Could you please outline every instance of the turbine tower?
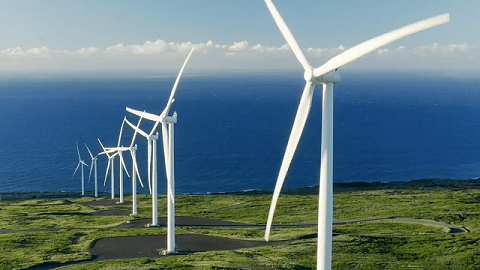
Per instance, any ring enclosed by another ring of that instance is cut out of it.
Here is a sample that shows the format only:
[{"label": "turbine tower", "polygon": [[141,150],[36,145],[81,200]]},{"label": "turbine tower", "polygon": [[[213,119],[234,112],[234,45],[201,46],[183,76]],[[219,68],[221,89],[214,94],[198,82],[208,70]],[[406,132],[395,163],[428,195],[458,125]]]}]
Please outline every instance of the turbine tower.
[{"label": "turbine tower", "polygon": [[99,197],[98,196],[98,188],[97,171],[97,161],[98,155],[94,157],[91,152],[87,145],[85,144],[86,147],[90,155],[91,159],[91,163],[89,177],[89,182],[91,177],[92,171],[94,168],[95,191],[95,198]]},{"label": "turbine tower", "polygon": [[[181,68],[175,82],[166,106],[160,115],[157,115],[132,109],[127,107],[126,110],[131,113],[151,121],[155,122],[154,126],[149,134],[147,134],[126,120],[126,122],[139,133],[150,141],[160,122],[162,126],[162,138],[167,181],[167,194],[168,210],[167,225],[168,229],[167,234],[167,248],[163,254],[176,253],[175,234],[175,192],[174,169],[174,125],[177,121],[177,114],[175,111],[172,116],[169,116],[169,112],[172,104],[173,104],[177,87],[186,65],[194,50],[193,48],[192,48]],[[157,179],[156,172],[156,138],[154,142],[151,153],[151,155],[149,150],[149,163],[153,156],[153,163],[154,171],[152,175],[152,190],[156,195],[156,183]]]},{"label": "turbine tower", "polygon": [[76,142],[77,152],[79,160],[78,164],[72,176],[73,178],[80,165],[81,167],[81,179],[82,193],[82,197],[84,194],[84,171],[83,166],[87,166],[88,168],[88,165],[82,160],[80,155],[78,146],[78,142]]},{"label": "turbine tower", "polygon": [[321,163],[319,186],[318,238],[317,261],[317,269],[331,269],[332,251],[333,194],[333,84],[340,82],[340,77],[336,70],[366,54],[394,41],[410,35],[444,23],[449,22],[449,14],[444,14],[411,24],[401,28],[366,41],[349,49],[334,57],[318,68],[311,67],[288,27],[271,0],[264,0],[274,20],[291,49],[304,69],[304,78],[306,83],[295,118],[282,163],[279,172],[272,200],[267,222],[265,238],[268,242],[274,212],[279,195],[291,162],[305,125],[310,109],[315,85],[323,84],[322,118]]}]

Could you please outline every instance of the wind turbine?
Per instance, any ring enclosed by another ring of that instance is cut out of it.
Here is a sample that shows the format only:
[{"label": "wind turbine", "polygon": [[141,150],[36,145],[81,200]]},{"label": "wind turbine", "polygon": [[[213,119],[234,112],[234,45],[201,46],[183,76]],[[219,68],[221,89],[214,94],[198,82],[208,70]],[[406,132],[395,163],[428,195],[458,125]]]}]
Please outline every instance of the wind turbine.
[{"label": "wind turbine", "polygon": [[126,168],[124,161],[122,151],[127,151],[131,150],[129,148],[121,147],[120,147],[122,132],[123,134],[123,129],[125,122],[125,117],[122,123],[118,139],[117,147],[109,148],[105,148],[108,150],[118,151],[117,152],[119,156],[119,203],[124,203],[124,194],[123,177],[122,166],[129,177],[130,177]]},{"label": "wind turbine", "polygon": [[104,151],[98,154],[100,155],[104,154],[108,157],[108,161],[107,168],[104,181],[104,187],[105,185],[107,180],[109,168],[111,171],[111,199],[114,199],[114,160],[116,156],[120,156],[120,175],[122,175],[121,171],[123,167],[126,171],[126,168],[120,151],[117,151],[116,147],[106,149],[101,142],[99,138],[98,140],[101,146]]},{"label": "wind turbine", "polygon": [[[137,176],[140,183],[142,187],[144,187],[138,168],[137,160],[136,159],[136,155],[137,145],[134,145],[134,143],[136,138],[137,132],[135,129],[135,131],[130,144],[129,149],[132,159],[132,215],[136,215],[138,213],[137,208]],[[141,123],[142,119],[142,117],[141,116],[136,127],[138,129]],[[124,123],[128,122],[125,116],[124,119]]]},{"label": "wind turbine", "polygon": [[317,260],[317,269],[331,269],[332,251],[333,192],[333,84],[340,82],[340,77],[336,70],[366,54],[394,41],[420,31],[449,22],[449,14],[444,14],[414,23],[366,41],[355,46],[334,57],[318,68],[311,67],[286,24],[271,0],[264,0],[272,16],[285,39],[305,71],[304,76],[306,83],[295,118],[275,187],[267,222],[265,238],[268,242],[274,212],[281,189],[307,119],[311,106],[315,84],[323,84],[322,119],[321,164],[319,187],[318,239]]},{"label": "wind turbine", "polygon": [[82,189],[82,197],[84,194],[84,173],[83,166],[87,166],[88,168],[88,165],[82,160],[80,155],[78,146],[78,142],[76,142],[77,152],[79,160],[78,164],[72,176],[73,178],[80,165],[81,167],[81,171]]},{"label": "wind turbine", "polygon": [[[137,213],[137,206],[136,191],[137,193],[136,184],[136,179],[137,175],[139,180],[142,187],[143,187],[143,182],[141,181],[141,177],[139,173],[136,158],[136,154],[137,146],[134,144],[137,133],[136,130],[133,136],[129,147],[120,146],[121,142],[121,137],[123,133],[123,129],[124,125],[127,120],[125,116],[121,126],[118,140],[117,147],[110,148],[106,148],[106,150],[117,151],[120,157],[120,166],[124,168],[128,176],[130,177],[126,168],[123,158],[122,152],[129,151],[131,155],[132,161],[132,181],[133,211],[133,215]],[[120,168],[120,203],[124,203],[123,196],[124,192],[123,181],[123,176],[122,178],[123,173]],[[136,128],[138,128],[141,122],[142,118],[140,118]]]},{"label": "wind turbine", "polygon": [[148,134],[139,128],[135,126],[127,120],[124,121],[135,130],[135,133],[139,133],[147,139],[148,145],[148,181],[150,192],[152,196],[152,223],[149,225],[153,227],[158,226],[158,204],[157,181],[157,159],[156,161],[157,153],[157,148],[158,132],[155,134]]},{"label": "wind turbine", "polygon": [[[124,184],[123,177],[123,173],[122,169],[124,170],[128,177],[130,177],[123,158],[123,152],[126,151],[130,151],[130,147],[106,147],[105,150],[108,151],[113,151],[110,153],[115,153],[114,156],[118,155],[119,157],[119,202],[117,203],[123,204],[124,202],[124,189],[123,182]],[[112,169],[113,167],[113,160],[112,162]],[[112,182],[113,180],[113,175],[112,177]]]},{"label": "wind turbine", "polygon": [[161,122],[162,128],[162,133],[165,167],[166,165],[168,211],[167,222],[167,249],[163,252],[166,254],[176,252],[175,237],[175,192],[174,169],[174,125],[177,121],[177,114],[175,111],[172,116],[168,115],[175,96],[179,81],[182,75],[186,65],[194,50],[193,48],[192,48],[182,66],[176,79],[166,106],[160,115],[151,114],[144,111],[135,110],[127,107],[126,110],[131,113],[151,121],[155,122],[154,126],[149,134],[147,134],[127,121],[128,124],[149,141],[149,146],[151,141],[153,142],[152,146],[152,150],[148,152],[149,156],[149,162],[153,159],[152,188],[154,200],[156,206],[156,186],[157,182],[156,169],[156,139],[158,139],[158,135],[153,135],[156,131],[157,127]]},{"label": "wind turbine", "polygon": [[98,155],[94,157],[91,152],[87,145],[85,144],[86,147],[90,155],[91,159],[91,163],[89,177],[89,182],[91,177],[92,171],[94,168],[95,189],[95,198],[99,197],[98,196],[98,188],[97,171],[97,161]]}]

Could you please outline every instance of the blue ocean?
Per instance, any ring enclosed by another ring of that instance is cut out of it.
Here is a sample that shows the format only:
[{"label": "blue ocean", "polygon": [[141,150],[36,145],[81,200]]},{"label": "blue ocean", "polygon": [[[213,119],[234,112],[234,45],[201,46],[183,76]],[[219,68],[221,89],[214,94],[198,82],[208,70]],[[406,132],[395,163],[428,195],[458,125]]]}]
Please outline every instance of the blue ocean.
[{"label": "blue ocean", "polygon": [[[368,181],[404,181],[426,178],[470,179],[480,178],[480,77],[453,75],[447,72],[431,73],[351,72],[342,73],[342,82],[334,86],[334,182]],[[137,123],[138,117],[125,111],[126,107],[160,114],[165,106],[177,72],[173,72],[117,75],[119,74],[15,75],[0,77],[0,192],[35,191],[81,191],[80,171],[72,177],[78,162],[76,142],[86,163],[91,164],[85,144],[96,154],[102,151],[97,138],[107,146],[116,146],[121,123],[125,116],[133,123]],[[302,72],[205,74],[186,71],[180,83],[172,111],[178,112],[178,122],[175,126],[175,168],[176,190],[177,194],[239,191],[252,189],[265,190],[273,189],[304,84]],[[314,100],[308,121],[285,183],[288,188],[318,185],[321,129],[321,85],[316,88]],[[135,139],[138,146],[137,157],[142,178],[146,186],[139,191],[147,194],[147,144],[143,137],[139,136]],[[166,184],[161,139],[158,148],[158,165],[159,193],[166,193]],[[107,160],[104,156],[98,159],[98,175],[101,191],[110,191],[110,185],[103,186]],[[120,144],[128,146],[134,131],[126,125]],[[88,182],[89,168],[85,168],[86,190],[94,190],[93,176]],[[153,125],[144,120],[141,128],[148,132]],[[125,176],[126,191],[131,192],[131,180]],[[129,155],[124,156],[129,169],[131,162]],[[118,177],[118,161],[115,168]]]}]

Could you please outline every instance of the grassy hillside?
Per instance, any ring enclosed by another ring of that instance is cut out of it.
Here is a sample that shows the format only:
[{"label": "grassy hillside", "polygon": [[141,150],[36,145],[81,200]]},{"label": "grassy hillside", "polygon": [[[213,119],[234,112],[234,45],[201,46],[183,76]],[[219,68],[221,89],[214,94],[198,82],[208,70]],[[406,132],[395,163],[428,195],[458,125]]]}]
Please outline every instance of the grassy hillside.
[{"label": "grassy hillside", "polygon": [[[427,179],[417,181],[390,183],[362,183],[336,184],[334,188],[334,220],[338,223],[334,226],[333,249],[333,269],[480,269],[480,181],[456,181]],[[107,237],[166,234],[166,228],[142,228],[118,229],[112,228],[129,220],[151,218],[151,198],[147,195],[140,195],[139,215],[132,217],[127,215],[105,216],[94,214],[103,210],[131,210],[131,205],[103,204],[94,203],[104,198],[81,197],[76,194],[46,193],[4,193],[0,202],[0,269],[20,269],[35,266],[88,260],[92,257],[87,250],[95,240]],[[291,228],[273,228],[270,241],[290,240],[282,244],[240,250],[199,252],[187,255],[169,256],[154,259],[144,258],[97,261],[74,265],[66,265],[63,269],[227,269],[309,269],[315,267],[316,253],[316,226],[307,225]],[[266,222],[271,196],[271,192],[250,192],[244,193],[201,195],[177,195],[176,211],[178,216],[189,216],[253,224],[262,224]],[[274,224],[313,223],[317,221],[318,196],[316,187],[284,191],[280,197],[274,220]],[[237,239],[262,241],[265,228],[179,227],[176,234],[202,234]],[[159,216],[166,216],[166,196],[159,196]],[[464,228],[464,232],[453,233],[453,228]],[[376,218],[368,222],[360,220]]]}]

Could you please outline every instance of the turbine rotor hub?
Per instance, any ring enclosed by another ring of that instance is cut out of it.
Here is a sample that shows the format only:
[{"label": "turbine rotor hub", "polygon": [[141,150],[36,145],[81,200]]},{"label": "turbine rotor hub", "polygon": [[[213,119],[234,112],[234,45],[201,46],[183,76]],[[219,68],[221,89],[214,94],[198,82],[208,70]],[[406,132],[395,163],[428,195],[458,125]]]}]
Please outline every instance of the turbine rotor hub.
[{"label": "turbine rotor hub", "polygon": [[313,68],[308,68],[310,69],[306,69],[304,73],[304,77],[305,81],[315,83],[315,79],[316,79],[314,75],[313,74]]}]

